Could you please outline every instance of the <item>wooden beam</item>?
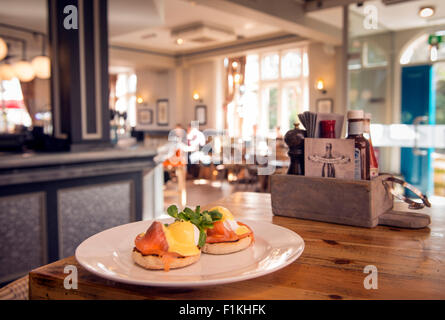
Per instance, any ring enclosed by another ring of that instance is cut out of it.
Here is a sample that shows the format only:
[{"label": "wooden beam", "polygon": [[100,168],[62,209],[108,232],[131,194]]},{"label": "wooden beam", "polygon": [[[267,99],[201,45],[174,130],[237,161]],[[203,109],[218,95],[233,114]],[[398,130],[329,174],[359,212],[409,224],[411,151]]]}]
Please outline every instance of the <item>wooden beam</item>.
[{"label": "wooden beam", "polygon": [[303,7],[304,7],[304,12],[311,12],[335,7],[346,6],[352,4],[363,3],[366,1],[362,0],[311,0],[313,1],[306,2]]}]

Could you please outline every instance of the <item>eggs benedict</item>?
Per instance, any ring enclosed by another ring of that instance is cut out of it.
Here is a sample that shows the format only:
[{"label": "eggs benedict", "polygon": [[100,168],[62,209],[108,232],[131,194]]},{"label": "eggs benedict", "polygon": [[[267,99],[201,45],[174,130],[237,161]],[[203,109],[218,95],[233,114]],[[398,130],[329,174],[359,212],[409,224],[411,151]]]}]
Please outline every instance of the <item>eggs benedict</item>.
[{"label": "eggs benedict", "polygon": [[213,223],[213,227],[206,229],[206,243],[202,248],[202,252],[212,254],[227,254],[237,252],[245,249],[251,245],[254,241],[253,231],[246,225],[235,220],[231,212],[226,208],[220,206],[209,209],[209,212],[217,212],[221,214],[221,219]]},{"label": "eggs benedict", "polygon": [[198,245],[200,235],[200,231],[195,225],[188,221],[178,220],[168,225],[165,225],[158,221],[153,222],[145,233],[139,234],[135,240],[135,246],[132,253],[132,257],[135,263],[147,269],[159,270],[163,268],[166,272],[170,269],[185,267],[198,261],[200,257],[201,251]]}]

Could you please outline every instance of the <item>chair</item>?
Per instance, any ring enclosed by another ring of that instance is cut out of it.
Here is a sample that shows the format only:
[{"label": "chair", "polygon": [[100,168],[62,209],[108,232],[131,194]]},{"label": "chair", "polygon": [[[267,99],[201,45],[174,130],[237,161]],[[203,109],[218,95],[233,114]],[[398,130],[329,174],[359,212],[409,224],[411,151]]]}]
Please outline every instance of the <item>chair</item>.
[{"label": "chair", "polygon": [[29,300],[29,275],[27,275],[7,285],[2,288],[0,288],[0,300]]}]

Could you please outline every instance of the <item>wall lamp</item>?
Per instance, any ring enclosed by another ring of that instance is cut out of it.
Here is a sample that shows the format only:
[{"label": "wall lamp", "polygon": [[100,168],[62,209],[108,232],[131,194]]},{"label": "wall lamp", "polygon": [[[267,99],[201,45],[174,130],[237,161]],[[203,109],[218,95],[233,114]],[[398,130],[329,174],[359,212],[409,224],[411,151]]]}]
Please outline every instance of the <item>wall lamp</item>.
[{"label": "wall lamp", "polygon": [[202,99],[199,94],[198,91],[195,90],[193,93],[192,97],[194,101],[201,102],[202,102]]},{"label": "wall lamp", "polygon": [[326,91],[324,81],[323,79],[318,79],[316,82],[316,89],[323,94],[326,94],[327,93],[327,89]]}]

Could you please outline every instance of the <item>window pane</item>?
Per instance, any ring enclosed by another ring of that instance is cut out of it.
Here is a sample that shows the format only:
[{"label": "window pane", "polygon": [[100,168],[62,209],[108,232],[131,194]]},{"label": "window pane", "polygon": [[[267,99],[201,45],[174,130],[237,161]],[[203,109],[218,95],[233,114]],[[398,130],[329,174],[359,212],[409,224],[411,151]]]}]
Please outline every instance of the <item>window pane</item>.
[{"label": "window pane", "polygon": [[259,70],[258,55],[248,55],[246,59],[245,82],[244,80],[245,85],[250,85],[250,84],[258,82],[259,78]]},{"label": "window pane", "polygon": [[281,67],[281,73],[283,78],[295,78],[300,76],[301,74],[301,68],[302,62],[300,50],[296,50],[294,51],[290,51],[286,53],[282,56]]},{"label": "window pane", "polygon": [[277,79],[279,74],[279,56],[276,52],[271,54],[266,55],[262,58],[261,67],[261,77],[264,81],[265,80]]},{"label": "window pane", "polygon": [[275,129],[278,124],[278,88],[276,87],[268,87],[270,88],[265,88],[263,91],[263,97],[262,101],[263,101],[264,110],[268,118],[268,127],[266,127],[270,130]]},{"label": "window pane", "polygon": [[281,127],[283,133],[290,129],[294,127],[293,123],[298,122],[298,113],[303,112],[301,104],[302,98],[302,91],[300,85],[293,85],[283,88],[282,99],[282,122],[281,120],[282,128]]}]

